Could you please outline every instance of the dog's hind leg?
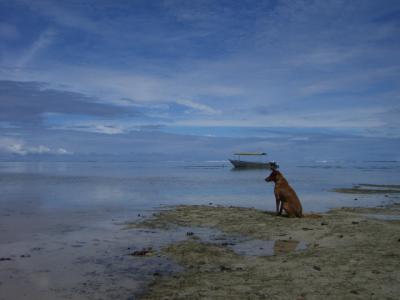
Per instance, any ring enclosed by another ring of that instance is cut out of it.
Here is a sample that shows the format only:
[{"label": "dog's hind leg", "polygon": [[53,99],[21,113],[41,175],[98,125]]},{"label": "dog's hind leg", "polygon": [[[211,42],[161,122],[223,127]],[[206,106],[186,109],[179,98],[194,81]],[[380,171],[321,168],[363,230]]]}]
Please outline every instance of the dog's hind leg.
[{"label": "dog's hind leg", "polygon": [[288,217],[294,217],[297,215],[294,212],[293,208],[291,206],[288,202],[283,202],[281,207],[281,211],[283,209],[286,213]]}]

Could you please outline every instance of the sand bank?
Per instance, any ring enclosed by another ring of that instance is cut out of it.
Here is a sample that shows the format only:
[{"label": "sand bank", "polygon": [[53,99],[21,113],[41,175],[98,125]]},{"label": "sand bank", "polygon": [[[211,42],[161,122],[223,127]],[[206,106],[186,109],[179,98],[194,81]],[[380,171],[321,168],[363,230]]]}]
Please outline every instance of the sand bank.
[{"label": "sand bank", "polygon": [[146,293],[141,295],[140,299],[398,299],[400,295],[400,218],[400,205],[394,204],[389,207],[373,208],[345,208],[335,209],[325,214],[310,214],[301,219],[279,217],[271,213],[249,208],[205,206],[179,206],[162,212],[139,223],[129,224],[129,227],[140,227],[174,231],[178,228],[188,228],[187,239],[162,248],[160,254],[172,259],[184,267],[184,271],[172,276],[161,276],[153,281]]}]

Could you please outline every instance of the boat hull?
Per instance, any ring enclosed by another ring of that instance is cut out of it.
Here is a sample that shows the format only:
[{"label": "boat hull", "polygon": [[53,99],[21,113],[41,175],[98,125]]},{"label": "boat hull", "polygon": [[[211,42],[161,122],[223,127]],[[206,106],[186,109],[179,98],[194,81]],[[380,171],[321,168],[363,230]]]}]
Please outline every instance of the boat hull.
[{"label": "boat hull", "polygon": [[239,160],[235,160],[229,159],[229,160],[234,167],[234,168],[241,169],[249,169],[253,168],[262,169],[271,169],[272,165],[270,162],[262,163],[264,162],[251,162]]}]

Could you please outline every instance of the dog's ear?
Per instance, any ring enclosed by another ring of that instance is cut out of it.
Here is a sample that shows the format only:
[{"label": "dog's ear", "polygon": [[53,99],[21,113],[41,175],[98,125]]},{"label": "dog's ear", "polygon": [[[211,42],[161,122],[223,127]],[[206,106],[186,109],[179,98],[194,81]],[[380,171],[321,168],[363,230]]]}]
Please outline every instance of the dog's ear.
[{"label": "dog's ear", "polygon": [[275,161],[271,161],[273,162],[270,162],[270,169],[273,171],[278,169],[279,167],[279,166]]}]

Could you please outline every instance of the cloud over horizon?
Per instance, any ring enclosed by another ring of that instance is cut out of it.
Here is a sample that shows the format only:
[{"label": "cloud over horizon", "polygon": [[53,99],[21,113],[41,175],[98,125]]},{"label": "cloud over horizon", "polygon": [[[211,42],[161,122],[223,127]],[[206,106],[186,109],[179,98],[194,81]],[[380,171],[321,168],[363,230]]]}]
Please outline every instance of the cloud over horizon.
[{"label": "cloud over horizon", "polygon": [[30,154],[43,154],[66,155],[74,154],[73,153],[63,148],[53,149],[43,145],[30,146],[26,145],[25,141],[20,139],[8,138],[0,138],[0,153],[15,154],[24,156]]}]

